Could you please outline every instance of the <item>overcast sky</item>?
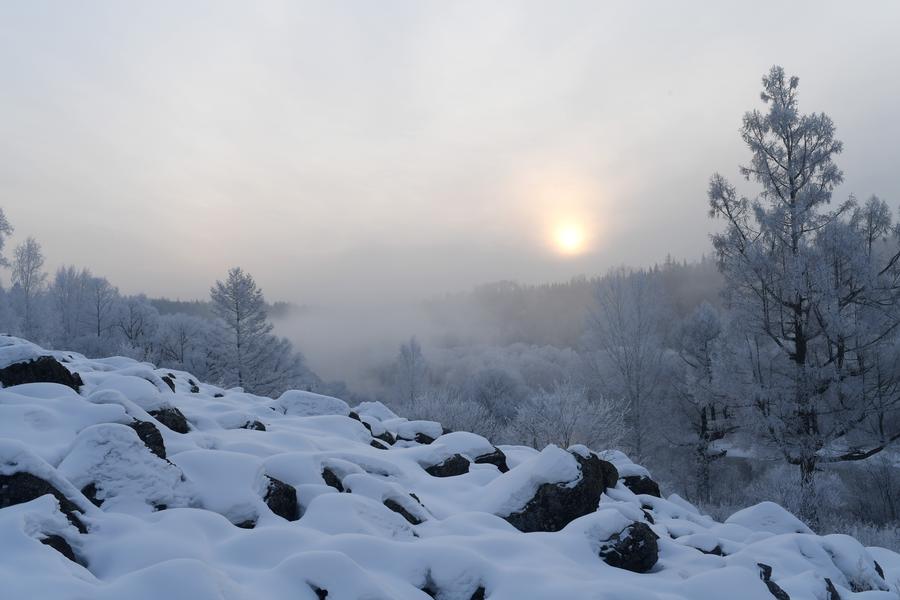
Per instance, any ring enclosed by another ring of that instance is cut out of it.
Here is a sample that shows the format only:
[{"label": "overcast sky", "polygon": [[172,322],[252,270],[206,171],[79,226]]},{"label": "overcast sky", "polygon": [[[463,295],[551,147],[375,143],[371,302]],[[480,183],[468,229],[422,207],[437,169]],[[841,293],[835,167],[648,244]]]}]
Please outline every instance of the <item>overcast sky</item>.
[{"label": "overcast sky", "polygon": [[[713,170],[737,178],[737,164],[747,158],[737,133],[743,111],[759,106],[759,77],[775,62],[801,77],[801,109],[831,114],[846,148],[839,162],[847,177],[840,194],[878,192],[895,208],[900,202],[900,3],[893,0],[862,2],[390,2],[385,0],[349,2],[54,2],[34,1],[0,3],[0,201],[20,240],[30,233],[43,244],[51,270],[63,262],[88,266],[126,291],[188,298],[206,296],[210,283],[234,264],[253,272],[269,297],[311,302],[405,294],[412,288],[440,292],[492,280],[548,281],[601,272],[617,264],[645,265],[666,257],[696,258],[709,249],[705,188]],[[561,254],[547,241],[560,223],[573,223],[583,231],[586,246],[581,254]]]}]

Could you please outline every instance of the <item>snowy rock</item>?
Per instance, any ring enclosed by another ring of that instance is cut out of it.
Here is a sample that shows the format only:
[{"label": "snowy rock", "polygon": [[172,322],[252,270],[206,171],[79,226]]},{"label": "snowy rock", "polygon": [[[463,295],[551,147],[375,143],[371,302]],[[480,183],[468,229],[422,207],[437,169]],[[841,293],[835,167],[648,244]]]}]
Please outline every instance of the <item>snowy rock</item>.
[{"label": "snowy rock", "polygon": [[152,452],[129,426],[118,424],[100,424],[85,429],[77,437],[70,452],[56,469],[59,473],[79,489],[89,488],[104,510],[119,512],[149,512],[155,509],[189,506],[191,498],[191,490],[180,469]]},{"label": "snowy rock", "polygon": [[57,500],[62,511],[73,525],[82,533],[86,533],[87,529],[80,518],[80,512],[77,506],[50,483],[31,473],[25,472],[16,472],[8,474],[0,474],[0,509],[31,501],[47,494],[51,495]]},{"label": "snowy rock", "polygon": [[148,421],[140,421],[135,419],[128,424],[136,433],[140,439],[152,453],[162,459],[166,459],[166,451],[163,438],[158,428],[152,423]]},{"label": "snowy rock", "polygon": [[339,399],[304,391],[292,390],[283,393],[278,399],[271,402],[269,406],[287,416],[307,416],[340,415],[346,416],[351,412],[347,403]]},{"label": "snowy rock", "polygon": [[[501,516],[522,532],[545,531],[558,531],[575,519],[590,513],[597,509],[601,496],[606,489],[614,486],[618,478],[615,467],[595,455],[584,457],[576,453],[566,453],[556,448],[557,461],[569,463],[556,473],[551,472],[543,474],[542,478],[547,480],[537,486],[533,494],[522,507]],[[527,468],[532,465],[521,465],[504,476],[509,478],[519,469]],[[557,453],[561,452],[570,458],[568,462]]]},{"label": "snowy rock", "polygon": [[473,462],[477,464],[491,464],[497,467],[501,473],[507,472],[510,468],[507,466],[506,455],[500,450],[494,447],[493,451],[487,453],[476,457]]},{"label": "snowy rock", "polygon": [[185,434],[191,430],[187,420],[180,410],[174,407],[169,406],[165,406],[158,409],[147,411],[151,416],[159,422],[171,430],[178,433]]},{"label": "snowy rock", "polygon": [[452,477],[468,473],[469,469],[470,461],[458,453],[454,455],[438,464],[430,466],[425,469],[429,474],[435,477]]},{"label": "snowy rock", "polygon": [[661,496],[660,490],[657,483],[647,476],[641,475],[631,475],[622,478],[624,485],[634,493],[651,495],[660,498]]},{"label": "snowy rock", "polygon": [[770,532],[774,534],[797,533],[812,533],[808,526],[777,504],[770,502],[763,502],[738,511],[731,515],[724,523],[729,524],[740,525],[754,531]]},{"label": "snowy rock", "polygon": [[657,541],[658,537],[647,524],[635,522],[613,536],[602,545],[599,554],[604,561],[611,566],[639,573],[646,573],[654,567],[658,559],[659,549]]},{"label": "snowy rock", "polygon": [[12,364],[0,369],[0,383],[5,387],[38,382],[61,384],[78,391],[83,384],[81,377],[76,373],[72,373],[54,358],[50,356],[40,356],[27,361]]},{"label": "snowy rock", "polygon": [[265,503],[273,513],[289,521],[295,521],[301,517],[296,491],[293,487],[279,480],[272,477],[268,477],[269,481],[264,499]]}]

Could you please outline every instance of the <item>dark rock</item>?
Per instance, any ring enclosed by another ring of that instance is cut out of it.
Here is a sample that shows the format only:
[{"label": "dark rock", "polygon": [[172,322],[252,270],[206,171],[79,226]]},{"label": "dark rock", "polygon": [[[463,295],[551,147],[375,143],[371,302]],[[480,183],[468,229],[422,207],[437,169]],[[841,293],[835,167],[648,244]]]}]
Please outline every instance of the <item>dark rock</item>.
[{"label": "dark rock", "polygon": [[252,420],[254,421],[249,421],[240,428],[251,430],[262,431],[266,431],[266,428],[264,424],[257,420]]},{"label": "dark rock", "polygon": [[0,475],[0,509],[10,506],[31,501],[47,494],[53,495],[59,503],[61,509],[71,523],[82,533],[86,533],[87,529],[78,516],[81,512],[76,505],[48,482],[30,473],[24,472],[18,472],[10,475]]},{"label": "dark rock", "polygon": [[599,553],[600,557],[611,566],[639,573],[646,573],[655,565],[658,559],[658,537],[645,523],[635,522],[605,542]]},{"label": "dark rock", "polygon": [[642,509],[644,516],[648,523],[653,524],[655,524],[655,521],[652,515],[648,510],[644,509]]},{"label": "dark rock", "polygon": [[93,504],[98,507],[98,508],[102,506],[103,501],[98,498],[98,491],[95,483],[91,482],[82,488],[81,493]]},{"label": "dark rock", "polygon": [[256,524],[256,519],[249,519],[235,524],[236,527],[244,529],[251,529],[255,528]]},{"label": "dark rock", "polygon": [[624,485],[635,494],[645,494],[661,498],[661,495],[659,487],[657,483],[648,477],[644,476],[625,476],[623,480]]},{"label": "dark rock", "polygon": [[328,467],[324,467],[322,471],[322,476],[325,483],[327,485],[334,488],[340,492],[345,492],[341,479],[330,469]]},{"label": "dark rock", "polygon": [[442,435],[446,435],[450,433],[453,433],[453,430],[446,427],[442,426]]},{"label": "dark rock", "polygon": [[882,568],[878,562],[874,560],[874,567],[877,573],[882,579],[883,580],[885,580],[885,576]]},{"label": "dark rock", "polygon": [[0,383],[5,387],[23,384],[40,382],[61,384],[71,388],[77,392],[83,384],[80,375],[71,372],[59,362],[51,356],[41,356],[30,361],[12,364],[0,370]]},{"label": "dark rock", "polygon": [[168,385],[172,392],[175,392],[174,376],[170,374],[169,375],[165,375],[160,378]]},{"label": "dark rock", "polygon": [[370,443],[370,446],[375,448],[378,449],[385,450],[389,449],[389,446],[383,442],[382,441],[373,439]]},{"label": "dark rock", "polygon": [[213,397],[216,398],[220,398],[224,397],[224,394],[222,393],[215,393]]},{"label": "dark rock", "polygon": [[490,453],[476,457],[474,461],[477,464],[494,464],[503,474],[509,470],[506,460],[505,454],[497,448],[493,448],[495,449]]},{"label": "dark rock", "polygon": [[396,439],[394,435],[387,431],[385,431],[378,435],[373,435],[373,437],[382,441],[389,445],[392,445],[396,443]]},{"label": "dark rock", "polygon": [[186,419],[179,409],[172,407],[167,407],[161,409],[148,411],[149,414],[166,427],[175,432],[185,434],[189,432],[190,428]]},{"label": "dark rock", "polygon": [[386,507],[402,516],[410,523],[414,525],[422,524],[422,520],[408,512],[405,508],[393,499],[386,499],[383,503]]},{"label": "dark rock", "polygon": [[61,554],[69,560],[73,562],[80,563],[70,545],[63,537],[53,534],[55,535],[49,535],[40,540],[42,544],[44,544],[52,548]]},{"label": "dark rock", "polygon": [[760,577],[767,586],[772,596],[779,600],[790,600],[790,596],[779,586],[771,580],[772,567],[763,563],[757,563],[760,570]]},{"label": "dark rock", "polygon": [[533,497],[521,511],[510,514],[504,518],[519,530],[525,532],[545,531],[550,532],[558,531],[577,518],[593,512],[597,509],[602,493],[608,488],[614,486],[618,478],[618,474],[614,466],[593,454],[586,458],[573,453],[580,466],[581,478],[573,485],[569,482],[542,484]]},{"label": "dark rock", "polygon": [[827,600],[842,600],[840,595],[835,587],[833,583],[829,578],[825,578],[826,587],[826,591],[828,595]]},{"label": "dark rock", "polygon": [[192,379],[188,379],[188,381],[190,388],[190,392],[193,393],[199,393],[200,389],[196,382]]},{"label": "dark rock", "polygon": [[486,591],[484,587],[479,587],[472,595],[469,600],[485,600]]},{"label": "dark rock", "polygon": [[424,433],[419,432],[415,434],[414,441],[420,444],[427,445],[433,443],[436,439]]},{"label": "dark rock", "polygon": [[145,421],[140,421],[135,419],[127,425],[132,428],[152,453],[162,459],[166,459],[167,456],[163,438],[159,430],[153,423]]},{"label": "dark rock", "polygon": [[282,517],[289,521],[297,521],[300,517],[300,511],[295,488],[279,480],[272,477],[268,477],[269,481],[264,500],[267,505],[273,513]]},{"label": "dark rock", "polygon": [[360,417],[359,414],[354,411],[350,411],[348,415],[349,418],[362,422]]},{"label": "dark rock", "polygon": [[719,545],[717,545],[710,550],[705,550],[701,548],[696,548],[701,552],[705,554],[725,557],[725,553]]},{"label": "dark rock", "polygon": [[318,587],[314,585],[310,584],[311,589],[314,591],[318,600],[325,600],[329,594],[327,590]]},{"label": "dark rock", "polygon": [[470,461],[458,453],[454,455],[440,463],[426,468],[426,472],[435,477],[451,477],[461,475],[469,472]]},{"label": "dark rock", "polygon": [[166,504],[161,503],[159,504],[155,504],[153,505],[154,511],[163,511],[168,509],[168,505]]}]

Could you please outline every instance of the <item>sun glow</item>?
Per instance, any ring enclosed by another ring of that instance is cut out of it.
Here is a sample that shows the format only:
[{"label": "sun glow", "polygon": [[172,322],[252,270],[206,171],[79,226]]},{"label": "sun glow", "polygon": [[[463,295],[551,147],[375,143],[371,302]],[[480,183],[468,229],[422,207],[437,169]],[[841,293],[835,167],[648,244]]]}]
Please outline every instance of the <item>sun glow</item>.
[{"label": "sun glow", "polygon": [[554,234],[554,240],[557,250],[563,254],[572,255],[581,253],[585,247],[585,235],[582,227],[578,225],[569,223],[558,226]]}]

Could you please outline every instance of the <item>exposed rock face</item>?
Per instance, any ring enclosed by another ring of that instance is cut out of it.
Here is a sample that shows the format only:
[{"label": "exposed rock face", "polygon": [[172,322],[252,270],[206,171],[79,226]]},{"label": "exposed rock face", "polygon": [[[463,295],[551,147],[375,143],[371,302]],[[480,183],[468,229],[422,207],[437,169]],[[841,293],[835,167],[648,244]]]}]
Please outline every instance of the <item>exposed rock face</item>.
[{"label": "exposed rock face", "polygon": [[71,523],[82,533],[86,533],[87,529],[78,516],[80,512],[77,506],[52,485],[48,482],[30,473],[24,472],[19,472],[9,475],[0,475],[0,508],[11,506],[31,501],[47,494],[51,494],[58,500],[61,509]]},{"label": "exposed rock face", "polygon": [[425,470],[431,475],[435,477],[452,477],[468,473],[470,464],[469,460],[459,454],[455,454],[437,465],[428,466]]},{"label": "exposed rock face", "polygon": [[41,382],[62,384],[77,391],[83,384],[81,377],[76,373],[72,373],[54,358],[50,356],[42,356],[30,361],[12,364],[0,370],[0,383],[5,387],[16,385]]},{"label": "exposed rock face", "polygon": [[509,468],[506,461],[506,455],[500,450],[495,447],[493,452],[476,457],[474,461],[477,464],[494,464],[500,471],[502,473],[508,472]]},{"label": "exposed rock face", "polygon": [[840,595],[830,578],[825,578],[827,598],[829,600],[842,600]]},{"label": "exposed rock face", "polygon": [[174,375],[170,374],[162,376],[161,379],[165,382],[172,392],[175,392]]},{"label": "exposed rock face", "polygon": [[772,596],[779,600],[791,600],[789,595],[779,586],[771,580],[772,568],[771,566],[763,563],[757,563],[760,569],[760,577],[767,586]]},{"label": "exposed rock face", "polygon": [[638,476],[624,476],[623,481],[624,485],[635,494],[645,494],[657,497],[661,497],[660,489],[657,483],[648,477],[642,475]]},{"label": "exposed rock face", "polygon": [[386,507],[402,516],[410,523],[414,525],[422,524],[422,520],[412,514],[396,501],[392,499],[387,499],[382,502]]},{"label": "exposed rock face", "polygon": [[424,433],[419,432],[415,434],[414,441],[420,444],[427,445],[433,443],[436,439]]},{"label": "exposed rock face", "polygon": [[328,467],[324,467],[322,471],[322,475],[323,479],[327,485],[334,488],[340,492],[345,492],[341,479],[330,469]]},{"label": "exposed rock face", "polygon": [[544,531],[549,532],[559,531],[573,520],[596,510],[603,492],[609,487],[614,487],[618,478],[618,472],[614,466],[593,454],[586,457],[573,453],[580,466],[581,478],[573,485],[568,482],[554,484],[546,483],[540,486],[534,496],[521,511],[510,514],[504,518],[518,529],[524,532]]},{"label": "exposed rock face", "polygon": [[167,407],[157,410],[148,411],[148,413],[161,423],[173,431],[184,434],[190,432],[190,427],[186,419],[179,409],[172,407]]},{"label": "exposed rock face", "polygon": [[611,566],[639,573],[646,573],[655,565],[658,559],[658,538],[647,524],[636,522],[627,527],[621,532],[611,537],[602,547],[599,554],[604,561]]},{"label": "exposed rock face", "polygon": [[146,421],[133,420],[128,426],[132,428],[138,436],[150,450],[154,454],[160,458],[167,459],[166,451],[163,438],[159,430],[153,423]]},{"label": "exposed rock face", "polygon": [[257,420],[252,420],[254,421],[249,421],[242,426],[243,429],[253,430],[260,431],[265,431],[267,430],[264,424]]},{"label": "exposed rock face", "polygon": [[70,545],[63,537],[53,534],[55,535],[49,535],[40,540],[42,544],[44,544],[54,549],[72,562],[80,563]]},{"label": "exposed rock face", "polygon": [[297,521],[300,517],[300,510],[295,488],[273,477],[268,477],[269,481],[264,500],[267,505],[273,513],[282,517],[289,521]]}]

